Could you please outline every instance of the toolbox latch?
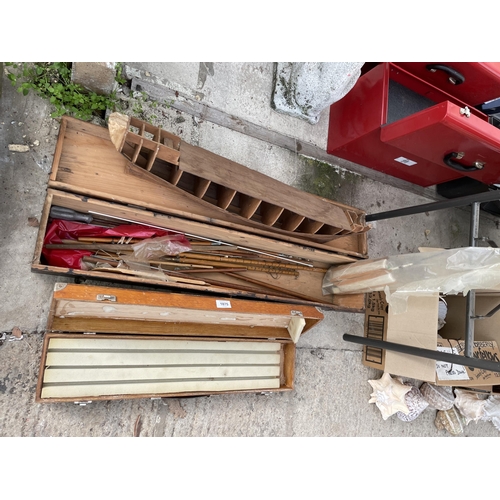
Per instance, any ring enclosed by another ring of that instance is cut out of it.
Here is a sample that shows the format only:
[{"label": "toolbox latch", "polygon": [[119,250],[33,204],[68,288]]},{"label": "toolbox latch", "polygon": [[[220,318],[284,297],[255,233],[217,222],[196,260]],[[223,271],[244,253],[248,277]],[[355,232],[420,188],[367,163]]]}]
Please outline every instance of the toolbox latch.
[{"label": "toolbox latch", "polygon": [[117,300],[116,296],[115,295],[103,294],[98,294],[96,298],[99,301],[105,301],[116,302]]}]

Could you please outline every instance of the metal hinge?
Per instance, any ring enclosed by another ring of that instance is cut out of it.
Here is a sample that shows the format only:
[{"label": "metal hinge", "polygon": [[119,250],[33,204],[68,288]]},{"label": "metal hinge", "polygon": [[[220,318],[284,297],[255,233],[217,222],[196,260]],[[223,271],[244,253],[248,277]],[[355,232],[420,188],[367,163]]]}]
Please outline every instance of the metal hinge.
[{"label": "metal hinge", "polygon": [[116,296],[114,295],[102,294],[98,294],[96,298],[99,301],[107,301],[116,302],[117,300]]}]

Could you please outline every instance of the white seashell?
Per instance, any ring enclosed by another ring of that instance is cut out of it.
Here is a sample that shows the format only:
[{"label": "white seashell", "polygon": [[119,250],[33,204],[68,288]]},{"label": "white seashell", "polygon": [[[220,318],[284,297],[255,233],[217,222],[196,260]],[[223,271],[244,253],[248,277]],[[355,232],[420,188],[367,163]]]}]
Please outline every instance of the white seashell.
[{"label": "white seashell", "polygon": [[375,403],[381,412],[383,420],[387,420],[392,415],[400,411],[406,414],[410,413],[404,399],[405,395],[411,390],[411,386],[406,385],[396,379],[393,379],[389,373],[385,372],[380,380],[370,380],[368,381],[374,390],[368,403]]},{"label": "white seashell", "polygon": [[491,421],[496,429],[500,431],[500,395],[494,394],[490,394],[486,401],[485,400],[484,412],[482,420],[487,421]]},{"label": "white seashell", "polygon": [[429,405],[427,401],[423,397],[419,389],[415,386],[410,386],[411,390],[405,394],[405,402],[409,410],[408,415],[400,411],[395,414],[399,419],[403,421],[408,422],[415,420]]},{"label": "white seashell", "polygon": [[445,318],[446,320],[447,312],[447,304],[445,300],[441,297],[440,296],[438,307],[438,330],[442,328],[446,323]]},{"label": "white seashell", "polygon": [[454,398],[453,390],[451,386],[437,386],[426,382],[420,387],[420,391],[425,400],[429,403],[429,406],[438,410],[448,410],[452,408],[454,404],[455,396]]},{"label": "white seashell", "polygon": [[478,394],[470,391],[465,391],[457,388],[455,391],[455,405],[463,416],[465,417],[468,423],[471,421],[478,422],[484,416],[486,400]]},{"label": "white seashell", "polygon": [[457,435],[463,433],[465,427],[467,424],[465,418],[454,405],[451,409],[447,410],[438,410],[435,421],[435,425],[437,429],[441,430],[446,429],[450,434]]}]

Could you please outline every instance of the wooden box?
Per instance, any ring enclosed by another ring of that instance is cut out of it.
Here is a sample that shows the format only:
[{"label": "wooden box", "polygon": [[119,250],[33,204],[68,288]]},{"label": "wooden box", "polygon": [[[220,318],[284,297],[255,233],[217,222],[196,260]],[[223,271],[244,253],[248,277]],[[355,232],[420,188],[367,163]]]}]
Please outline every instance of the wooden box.
[{"label": "wooden box", "polygon": [[[137,168],[113,147],[108,129],[63,116],[32,264],[32,271],[109,281],[122,281],[134,284],[166,288],[170,291],[182,290],[238,297],[255,298],[271,301],[316,305],[343,311],[364,312],[364,295],[333,295],[323,296],[321,287],[324,273],[331,265],[350,263],[367,257],[366,232],[336,238],[326,244],[315,242],[309,244],[294,235],[274,237],[270,232],[254,227],[246,227],[228,220],[218,220],[196,212],[187,197],[168,187],[149,172]],[[94,270],[49,265],[42,254],[44,240],[50,220],[50,212],[53,207],[62,207],[93,216],[96,221],[116,224],[136,223],[183,233],[260,253],[278,254],[283,263],[297,267],[293,273],[247,271],[239,276],[203,273],[192,275],[192,279],[170,277],[161,280],[147,272],[133,274],[104,269]]]},{"label": "wooden box", "polygon": [[295,345],[301,335],[322,320],[323,316],[316,308],[311,306],[150,291],[141,291],[119,288],[56,283],[44,341],[35,402],[84,402],[120,399],[176,397],[228,393],[292,390],[294,385]]}]

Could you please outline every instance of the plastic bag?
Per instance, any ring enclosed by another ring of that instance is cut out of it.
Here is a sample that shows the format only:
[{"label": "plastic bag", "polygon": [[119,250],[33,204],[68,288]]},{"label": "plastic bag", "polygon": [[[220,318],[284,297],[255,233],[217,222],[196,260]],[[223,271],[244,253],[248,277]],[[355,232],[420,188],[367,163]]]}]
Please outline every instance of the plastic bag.
[{"label": "plastic bag", "polygon": [[147,261],[171,255],[177,255],[181,253],[190,251],[192,247],[184,235],[178,234],[177,234],[147,239],[132,245],[133,251],[133,258],[139,261]]},{"label": "plastic bag", "polygon": [[63,240],[76,240],[80,237],[86,236],[91,237],[121,237],[150,238],[155,236],[159,237],[171,234],[168,230],[157,229],[135,224],[125,224],[110,228],[77,222],[58,219],[53,219],[49,226],[44,239],[44,246],[42,249],[42,254],[45,263],[51,266],[64,267],[75,269],[82,269],[81,257],[92,255],[94,252],[86,250],[64,249],[49,249],[45,248],[45,244],[59,243]]},{"label": "plastic bag", "polygon": [[494,248],[465,247],[465,248],[400,255],[329,268],[325,275],[322,288],[323,294],[336,293],[340,294],[365,293],[376,291],[384,291],[388,302],[396,314],[405,311],[408,295],[440,293],[445,294],[466,294],[471,290],[500,290],[500,249]]}]

